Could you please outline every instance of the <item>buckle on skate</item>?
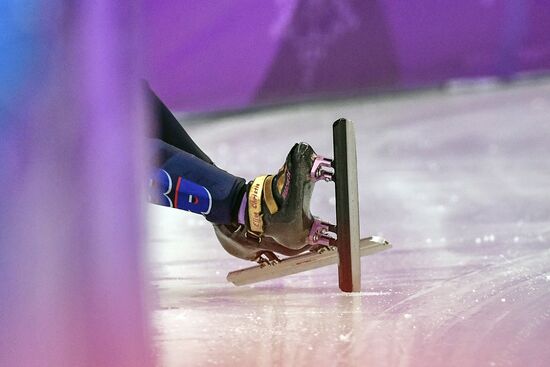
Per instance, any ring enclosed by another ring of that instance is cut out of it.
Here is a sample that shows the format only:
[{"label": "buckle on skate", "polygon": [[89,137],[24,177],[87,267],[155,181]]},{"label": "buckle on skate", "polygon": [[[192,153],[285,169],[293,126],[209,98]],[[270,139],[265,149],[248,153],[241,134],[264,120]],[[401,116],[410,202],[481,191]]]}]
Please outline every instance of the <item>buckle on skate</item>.
[{"label": "buckle on skate", "polygon": [[246,238],[249,238],[255,241],[259,244],[262,242],[262,236],[260,235],[258,235],[250,231],[246,231],[244,235],[245,235]]},{"label": "buckle on skate", "polygon": [[309,236],[307,241],[309,245],[313,245],[330,246],[330,240],[336,240],[336,234],[330,231],[332,224],[322,221],[316,217],[314,217],[314,221],[310,230]]},{"label": "buckle on skate", "polygon": [[263,251],[253,260],[258,263],[262,268],[266,266],[273,266],[277,264],[281,261],[273,252],[269,251]]},{"label": "buckle on skate", "polygon": [[334,169],[332,165],[332,160],[321,156],[317,155],[314,161],[310,174],[311,177],[315,182],[321,180],[327,181],[327,182],[332,180],[334,175]]}]

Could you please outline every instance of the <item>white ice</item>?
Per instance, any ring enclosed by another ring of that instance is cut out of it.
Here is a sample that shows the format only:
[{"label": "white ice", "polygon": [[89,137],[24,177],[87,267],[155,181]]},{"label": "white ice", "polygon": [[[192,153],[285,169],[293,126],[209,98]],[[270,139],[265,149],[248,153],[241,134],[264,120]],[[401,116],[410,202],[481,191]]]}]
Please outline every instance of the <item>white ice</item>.
[{"label": "white ice", "polygon": [[[550,366],[550,142],[550,79],[485,89],[439,90],[408,94],[297,105],[210,119],[187,125],[188,131],[219,166],[248,179],[261,174],[276,172],[294,141],[309,141],[319,154],[332,154],[331,122],[343,116],[356,122],[358,151],[362,235],[382,235],[394,244],[392,250],[362,259],[363,292],[351,295],[339,292],[335,266],[239,289],[224,280],[228,272],[249,265],[223,252],[210,226],[202,217],[176,210],[151,206],[148,250],[153,288],[155,341],[162,366]],[[313,213],[331,221],[334,217],[334,197],[332,183],[317,183],[312,206]]]}]

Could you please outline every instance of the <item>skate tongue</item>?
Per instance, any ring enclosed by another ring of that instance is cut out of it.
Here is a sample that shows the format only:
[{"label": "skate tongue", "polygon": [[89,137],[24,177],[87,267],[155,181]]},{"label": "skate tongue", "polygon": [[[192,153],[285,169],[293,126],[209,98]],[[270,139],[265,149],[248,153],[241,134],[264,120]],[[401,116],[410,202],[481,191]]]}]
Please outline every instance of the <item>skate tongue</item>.
[{"label": "skate tongue", "polygon": [[291,175],[289,169],[288,170],[288,165],[285,161],[285,163],[282,168],[278,172],[276,181],[277,191],[280,197],[284,200],[287,198],[289,192]]}]

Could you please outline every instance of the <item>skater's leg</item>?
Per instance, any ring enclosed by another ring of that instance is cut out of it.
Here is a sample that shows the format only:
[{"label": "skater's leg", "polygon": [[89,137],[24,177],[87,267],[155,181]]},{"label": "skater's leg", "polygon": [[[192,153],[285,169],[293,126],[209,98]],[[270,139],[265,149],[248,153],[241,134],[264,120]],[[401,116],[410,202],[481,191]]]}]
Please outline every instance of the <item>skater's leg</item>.
[{"label": "skater's leg", "polygon": [[152,116],[154,120],[156,131],[156,135],[155,137],[177,148],[187,152],[210,164],[213,164],[212,160],[201,150],[188,134],[176,118],[159,98],[151,89],[148,84],[144,82],[144,88],[146,96],[146,99],[149,103]]},{"label": "skater's leg", "polygon": [[150,180],[153,193],[152,201],[157,203],[203,214],[207,219],[215,224],[216,233],[223,247],[235,256],[250,259],[256,258],[265,250],[288,254],[294,254],[307,248],[309,231],[313,223],[313,218],[309,209],[309,204],[314,182],[309,175],[317,155],[308,144],[296,144],[287,157],[284,165],[277,174],[257,177],[247,185],[243,179],[232,175],[214,166],[212,160],[196,145],[173,115],[146,84],[146,93],[152,104],[153,113],[157,123],[159,140],[155,140],[155,151],[161,168]]},{"label": "skater's leg", "polygon": [[217,237],[222,245],[230,254],[244,259],[258,261],[271,260],[275,257],[270,252],[276,252],[293,255],[301,252],[305,249],[290,249],[277,243],[273,238],[265,237],[259,247],[257,239],[247,237],[244,225],[238,224],[239,211],[242,207],[247,187],[244,179],[232,175],[213,165],[207,163],[188,153],[157,139],[151,139],[156,155],[157,169],[150,178],[149,185],[149,199],[152,203],[194,212],[198,214],[203,214],[207,220],[213,222]]},{"label": "skater's leg", "polygon": [[[188,153],[157,139],[152,139],[159,169],[151,176],[149,200],[154,203],[190,211],[204,215],[206,219],[214,223],[218,238],[225,249],[233,255],[250,260],[257,260],[264,254],[276,252],[291,256],[309,248],[308,236],[313,220],[308,206],[314,183],[309,175],[316,156],[311,147],[305,144],[296,144],[289,154],[284,165],[276,175],[262,176],[246,184],[244,179],[232,175]],[[253,222],[256,217],[261,218],[261,223]]]}]

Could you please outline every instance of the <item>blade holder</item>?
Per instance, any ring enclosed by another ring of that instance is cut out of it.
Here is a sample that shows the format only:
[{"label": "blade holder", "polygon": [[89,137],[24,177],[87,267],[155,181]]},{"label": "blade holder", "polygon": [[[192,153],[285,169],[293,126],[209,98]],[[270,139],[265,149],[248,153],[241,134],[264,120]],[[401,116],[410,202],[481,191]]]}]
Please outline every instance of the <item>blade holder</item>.
[{"label": "blade holder", "polygon": [[312,167],[310,174],[311,178],[315,181],[323,180],[328,182],[333,180],[334,173],[334,169],[332,163],[333,162],[331,159],[320,156],[316,156],[315,160]]},{"label": "blade holder", "polygon": [[324,222],[314,216],[314,221],[310,230],[308,238],[308,245],[317,245],[328,246],[330,245],[330,241],[336,239],[336,234],[330,231],[331,223]]}]

